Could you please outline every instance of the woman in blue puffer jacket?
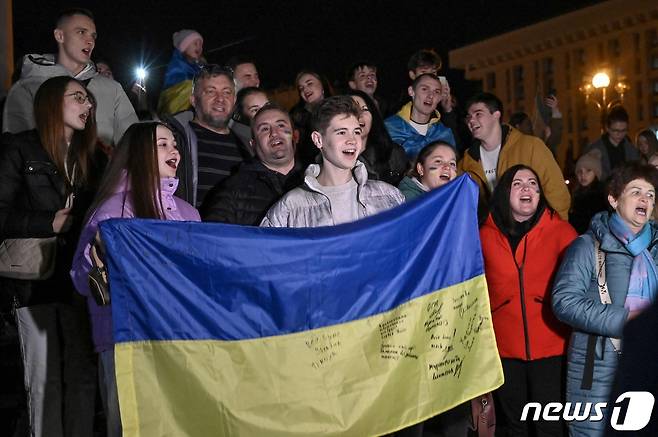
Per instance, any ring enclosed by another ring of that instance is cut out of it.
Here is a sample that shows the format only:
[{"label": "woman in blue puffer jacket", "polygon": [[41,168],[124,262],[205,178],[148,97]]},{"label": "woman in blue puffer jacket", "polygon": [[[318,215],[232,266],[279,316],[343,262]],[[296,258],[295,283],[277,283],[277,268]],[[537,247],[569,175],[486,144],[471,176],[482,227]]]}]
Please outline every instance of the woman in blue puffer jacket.
[{"label": "woman in blue puffer jacket", "polygon": [[[581,402],[580,413],[588,419],[568,422],[570,436],[603,436],[612,408],[603,409],[605,417],[602,421],[593,404],[608,401],[620,352],[620,344],[616,339],[620,338],[626,321],[636,316],[655,300],[658,286],[658,275],[656,265],[658,258],[658,229],[651,219],[658,185],[658,171],[650,166],[633,163],[615,169],[610,181],[608,200],[615,212],[601,212],[593,217],[588,232],[581,236],[570,246],[559,270],[553,288],[553,309],[558,319],[574,327],[568,350],[567,401],[571,403],[569,414],[574,414],[577,402]],[[604,255],[605,275],[610,303],[605,305],[597,283],[604,283],[603,276],[597,277],[597,241]]]}]

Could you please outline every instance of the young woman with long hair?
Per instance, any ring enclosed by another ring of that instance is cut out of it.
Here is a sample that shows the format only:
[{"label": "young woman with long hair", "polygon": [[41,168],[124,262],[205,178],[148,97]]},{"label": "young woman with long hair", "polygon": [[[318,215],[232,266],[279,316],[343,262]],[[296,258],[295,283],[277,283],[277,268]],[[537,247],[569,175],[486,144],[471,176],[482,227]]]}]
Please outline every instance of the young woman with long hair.
[{"label": "young woman with long hair", "polygon": [[88,316],[84,300],[75,292],[68,273],[86,209],[90,204],[105,162],[104,156],[96,146],[96,123],[93,97],[81,82],[67,76],[50,78],[42,84],[35,95],[34,106],[36,129],[4,137],[0,149],[0,239],[40,238],[57,237],[54,273],[50,277],[38,280],[3,279],[2,288],[13,294],[22,356],[24,363],[24,378],[28,399],[28,411],[32,436],[88,436],[92,434],[96,383],[95,362],[91,345]]},{"label": "young woman with long hair", "polygon": [[181,158],[172,131],[167,125],[159,122],[143,122],[132,125],[126,132],[118,145],[89,212],[74,258],[71,276],[79,293],[87,297],[90,312],[94,347],[99,354],[99,367],[101,396],[106,414],[108,436],[121,436],[122,429],[120,419],[114,365],[114,342],[112,334],[111,305],[99,306],[89,293],[88,276],[92,266],[90,251],[98,233],[99,223],[110,218],[143,218],[184,221],[201,221],[197,210],[183,200],[173,195],[179,183],[175,173]]}]

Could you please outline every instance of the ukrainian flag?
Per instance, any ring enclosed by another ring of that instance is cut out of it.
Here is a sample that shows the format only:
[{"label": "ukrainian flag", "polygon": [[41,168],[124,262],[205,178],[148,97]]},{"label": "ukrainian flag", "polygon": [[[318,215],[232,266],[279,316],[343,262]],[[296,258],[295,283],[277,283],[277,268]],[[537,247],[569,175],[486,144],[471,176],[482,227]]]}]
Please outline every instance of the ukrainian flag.
[{"label": "ukrainian flag", "polygon": [[466,175],[419,200],[357,222],[327,228],[279,229],[144,220],[111,220],[100,225],[107,249],[112,297],[116,368],[122,421],[125,436],[365,436],[385,434],[429,418],[501,385],[503,378],[492,326],[476,218],[477,187]]}]

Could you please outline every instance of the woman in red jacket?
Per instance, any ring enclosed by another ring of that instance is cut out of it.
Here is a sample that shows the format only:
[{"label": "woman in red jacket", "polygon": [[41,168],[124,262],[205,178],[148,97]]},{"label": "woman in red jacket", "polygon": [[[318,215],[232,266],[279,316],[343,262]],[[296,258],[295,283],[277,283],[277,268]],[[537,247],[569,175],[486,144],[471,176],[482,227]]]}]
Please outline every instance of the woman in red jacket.
[{"label": "woman in red jacket", "polygon": [[[563,382],[562,371],[569,329],[555,318],[551,310],[550,295],[553,279],[565,250],[577,235],[574,229],[547,205],[536,173],[525,165],[516,165],[507,170],[500,179],[494,191],[491,212],[480,231],[495,334],[505,376],[505,384],[495,393],[498,413],[506,420],[498,425],[512,437],[529,435],[528,422],[520,422],[522,410],[527,401],[544,404],[563,401]],[[565,433],[562,422],[540,421],[536,425],[537,435],[560,436]]]}]

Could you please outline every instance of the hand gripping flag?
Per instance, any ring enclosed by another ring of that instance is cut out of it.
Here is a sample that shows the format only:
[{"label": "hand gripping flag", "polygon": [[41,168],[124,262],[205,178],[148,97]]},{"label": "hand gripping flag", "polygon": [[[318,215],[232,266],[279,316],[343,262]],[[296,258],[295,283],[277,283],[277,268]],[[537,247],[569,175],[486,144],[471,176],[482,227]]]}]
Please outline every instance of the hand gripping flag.
[{"label": "hand gripping flag", "polygon": [[476,218],[477,187],[466,175],[416,201],[356,222],[332,227],[295,229],[274,229],[203,223],[186,223],[149,220],[110,220],[100,225],[106,246],[111,288],[116,371],[123,428],[125,436],[365,436],[386,434],[429,418],[500,386],[504,380],[493,331]]}]

